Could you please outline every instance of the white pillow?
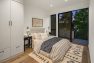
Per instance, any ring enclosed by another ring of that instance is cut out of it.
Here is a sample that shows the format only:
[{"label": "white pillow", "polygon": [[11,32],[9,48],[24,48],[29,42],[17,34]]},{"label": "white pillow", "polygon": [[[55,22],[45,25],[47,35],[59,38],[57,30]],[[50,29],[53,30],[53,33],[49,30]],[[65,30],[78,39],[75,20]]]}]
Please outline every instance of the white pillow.
[{"label": "white pillow", "polygon": [[33,39],[41,39],[41,33],[33,33],[32,36]]},{"label": "white pillow", "polygon": [[44,41],[40,40],[37,39],[33,41],[34,49],[35,52],[38,53],[39,53],[41,46],[41,45],[43,42]]},{"label": "white pillow", "polygon": [[48,38],[48,37],[47,33],[40,33],[41,35],[41,39],[44,40]]}]

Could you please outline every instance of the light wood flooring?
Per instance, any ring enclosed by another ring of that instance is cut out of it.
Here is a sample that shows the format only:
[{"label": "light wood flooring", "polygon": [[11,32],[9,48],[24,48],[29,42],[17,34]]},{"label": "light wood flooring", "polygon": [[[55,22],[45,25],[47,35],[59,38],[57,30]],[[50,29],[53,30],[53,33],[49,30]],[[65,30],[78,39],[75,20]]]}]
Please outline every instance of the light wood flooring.
[{"label": "light wood flooring", "polygon": [[30,57],[27,55],[32,52],[32,49],[31,48],[27,48],[25,52],[9,60],[2,63],[19,63],[26,58]]},{"label": "light wood flooring", "polygon": [[[5,62],[2,63],[39,63],[37,62],[27,55],[32,52],[32,49],[30,48],[28,49],[26,49],[25,53],[22,54],[17,56],[17,57],[11,59]],[[89,51],[87,46],[84,47],[83,56],[82,63],[90,63],[90,60],[89,57],[90,59],[89,55]]]}]

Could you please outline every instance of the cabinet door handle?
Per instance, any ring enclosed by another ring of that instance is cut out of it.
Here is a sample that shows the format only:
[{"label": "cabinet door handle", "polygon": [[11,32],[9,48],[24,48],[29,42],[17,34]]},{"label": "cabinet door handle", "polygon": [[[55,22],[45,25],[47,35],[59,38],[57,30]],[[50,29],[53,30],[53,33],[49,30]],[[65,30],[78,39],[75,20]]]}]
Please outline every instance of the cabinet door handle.
[{"label": "cabinet door handle", "polygon": [[12,26],[12,21],[10,19],[9,24],[9,26]]},{"label": "cabinet door handle", "polygon": [[4,51],[1,51],[0,53],[4,53]]},{"label": "cabinet door handle", "polygon": [[12,25],[12,20],[11,22],[11,27]]},{"label": "cabinet door handle", "polygon": [[10,20],[9,22],[9,27],[10,25]]},{"label": "cabinet door handle", "polygon": [[17,48],[21,47],[19,46],[15,47]]}]

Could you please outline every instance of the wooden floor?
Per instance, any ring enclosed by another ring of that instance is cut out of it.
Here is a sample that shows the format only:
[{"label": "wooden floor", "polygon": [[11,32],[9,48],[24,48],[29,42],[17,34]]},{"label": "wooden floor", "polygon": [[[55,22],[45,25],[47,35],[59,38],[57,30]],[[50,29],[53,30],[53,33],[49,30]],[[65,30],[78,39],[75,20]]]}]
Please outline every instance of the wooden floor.
[{"label": "wooden floor", "polygon": [[90,57],[89,50],[87,46],[84,47],[83,56],[82,63],[92,63],[90,61]]},{"label": "wooden floor", "polygon": [[[25,51],[26,52],[16,57],[9,60],[5,62],[2,63],[37,63],[35,60],[31,60],[33,59],[29,57],[28,54],[32,52],[32,49],[28,49]],[[89,54],[88,47],[86,45],[83,52],[83,58],[82,63],[90,63]],[[20,62],[23,61],[25,62]],[[33,61],[34,62],[32,62],[32,61]]]},{"label": "wooden floor", "polygon": [[23,60],[28,57],[29,57],[28,54],[32,52],[32,49],[31,48],[27,48],[25,52],[24,53],[17,56],[16,57],[2,63],[21,63],[19,62]]}]

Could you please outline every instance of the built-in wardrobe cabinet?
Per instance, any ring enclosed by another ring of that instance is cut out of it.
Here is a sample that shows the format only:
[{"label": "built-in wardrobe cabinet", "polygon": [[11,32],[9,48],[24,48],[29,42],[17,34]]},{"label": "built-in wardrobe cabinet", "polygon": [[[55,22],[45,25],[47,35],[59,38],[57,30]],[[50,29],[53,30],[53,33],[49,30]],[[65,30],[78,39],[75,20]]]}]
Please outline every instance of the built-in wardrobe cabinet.
[{"label": "built-in wardrobe cabinet", "polygon": [[24,43],[23,40],[23,31],[24,17],[24,6],[22,0],[0,0],[0,60],[6,59],[10,57],[15,55],[24,51],[23,48],[24,50],[23,43]]}]

